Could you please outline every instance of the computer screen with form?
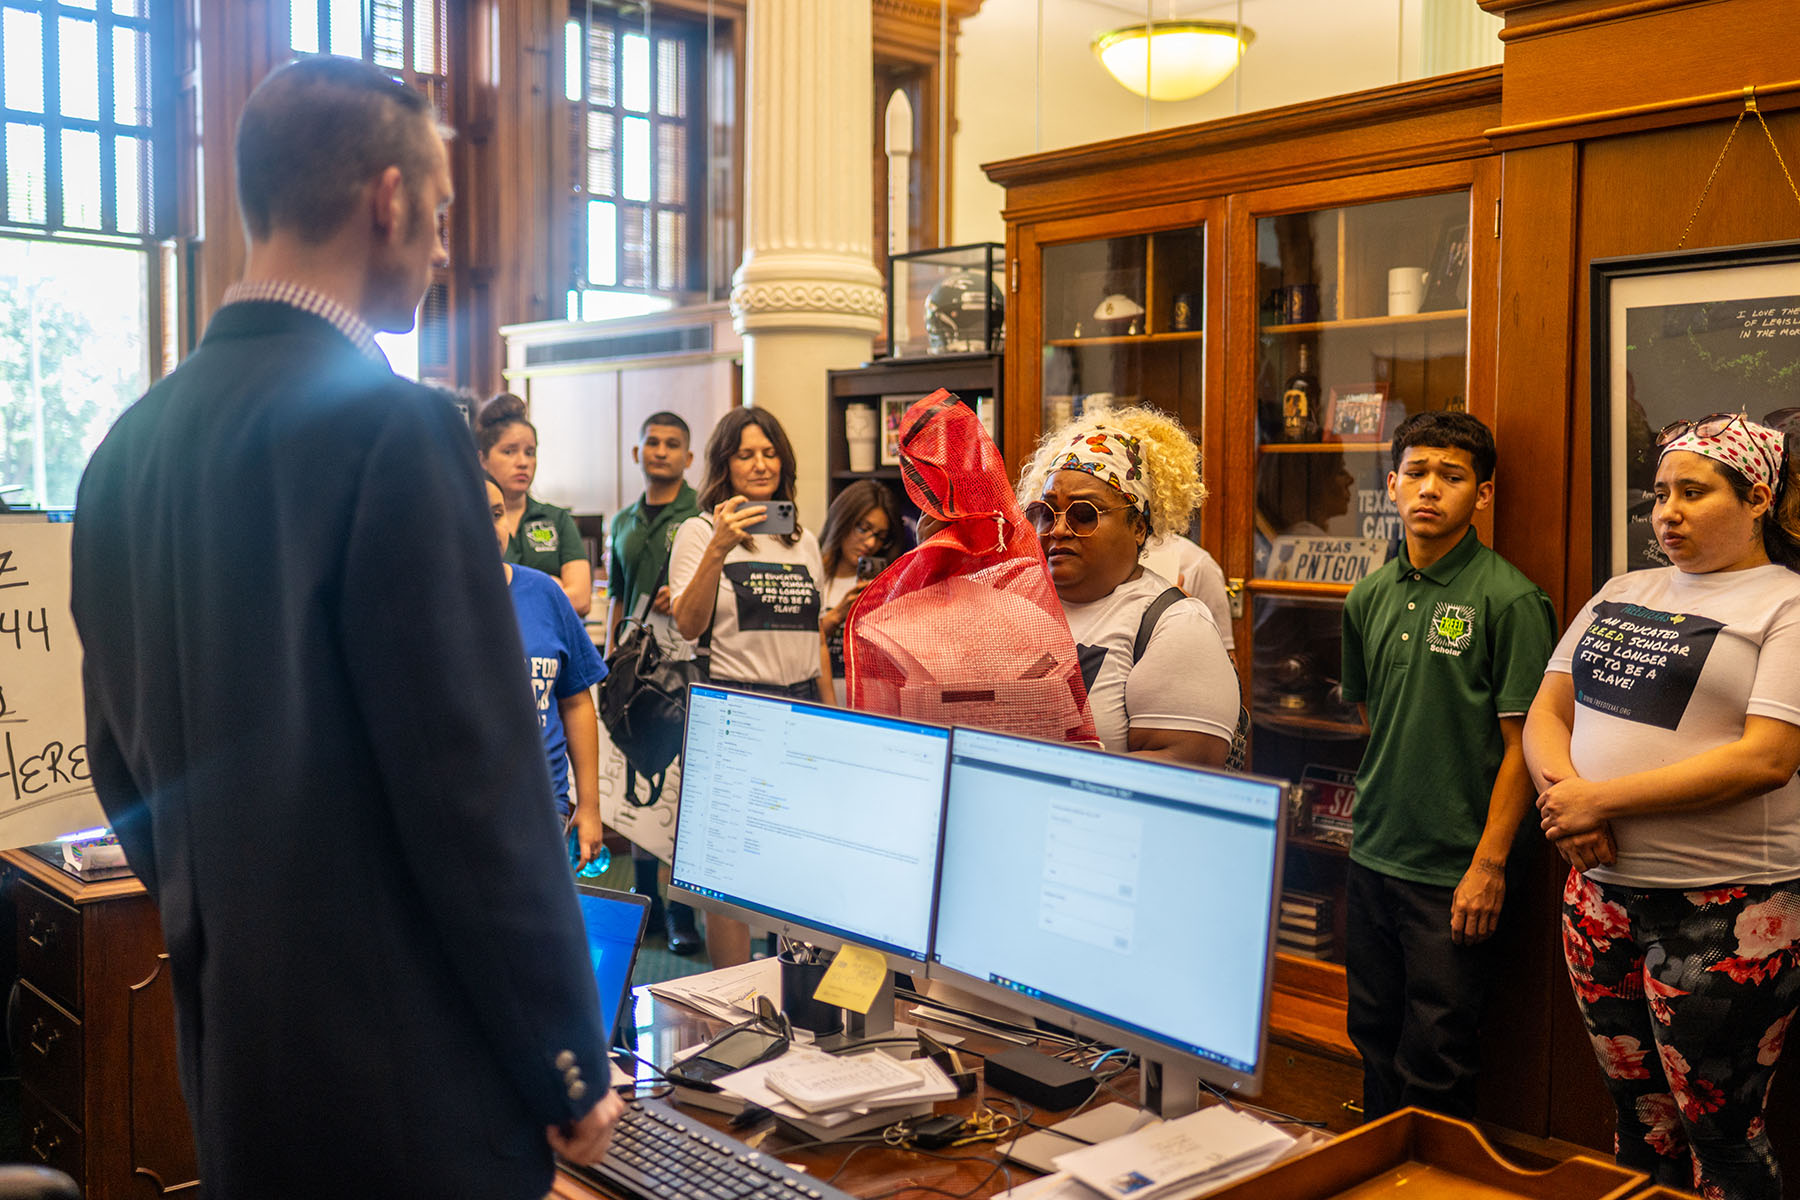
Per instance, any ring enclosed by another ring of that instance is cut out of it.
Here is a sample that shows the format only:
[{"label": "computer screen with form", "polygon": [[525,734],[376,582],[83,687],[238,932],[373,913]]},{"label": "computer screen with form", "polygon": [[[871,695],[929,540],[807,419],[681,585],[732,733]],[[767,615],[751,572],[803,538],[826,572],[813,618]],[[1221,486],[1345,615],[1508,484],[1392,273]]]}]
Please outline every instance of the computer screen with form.
[{"label": "computer screen with form", "polygon": [[953,738],[932,972],[1054,1020],[1059,1013],[1150,1056],[1179,1055],[1200,1077],[1256,1090],[1262,1065],[1279,871],[1282,792],[1280,783],[958,728]]},{"label": "computer screen with form", "polygon": [[908,961],[926,961],[950,732],[945,728],[698,684],[691,689],[671,882],[701,898],[762,918],[793,936],[853,941]]}]

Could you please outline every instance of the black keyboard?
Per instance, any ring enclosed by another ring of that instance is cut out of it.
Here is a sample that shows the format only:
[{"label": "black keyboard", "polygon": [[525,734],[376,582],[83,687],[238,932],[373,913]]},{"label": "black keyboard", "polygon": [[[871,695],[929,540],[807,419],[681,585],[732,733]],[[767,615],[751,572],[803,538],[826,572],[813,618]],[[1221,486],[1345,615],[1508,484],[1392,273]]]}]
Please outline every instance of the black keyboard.
[{"label": "black keyboard", "polygon": [[592,1166],[561,1163],[561,1168],[575,1177],[610,1192],[640,1200],[851,1200],[848,1194],[812,1178],[654,1100],[633,1101],[617,1126],[605,1160]]}]

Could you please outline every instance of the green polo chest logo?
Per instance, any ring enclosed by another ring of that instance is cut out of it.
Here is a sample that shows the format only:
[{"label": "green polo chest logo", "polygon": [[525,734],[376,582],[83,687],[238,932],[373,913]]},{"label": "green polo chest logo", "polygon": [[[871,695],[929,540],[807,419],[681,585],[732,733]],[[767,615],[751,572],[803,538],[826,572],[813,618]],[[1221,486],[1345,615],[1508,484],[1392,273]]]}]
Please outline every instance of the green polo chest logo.
[{"label": "green polo chest logo", "polygon": [[542,520],[530,522],[524,529],[524,539],[531,549],[541,551],[553,551],[557,548],[558,540],[557,531],[553,524]]},{"label": "green polo chest logo", "polygon": [[1472,606],[1440,603],[1435,606],[1427,633],[1427,642],[1432,651],[1460,657],[1472,641],[1475,627],[1475,612]]}]

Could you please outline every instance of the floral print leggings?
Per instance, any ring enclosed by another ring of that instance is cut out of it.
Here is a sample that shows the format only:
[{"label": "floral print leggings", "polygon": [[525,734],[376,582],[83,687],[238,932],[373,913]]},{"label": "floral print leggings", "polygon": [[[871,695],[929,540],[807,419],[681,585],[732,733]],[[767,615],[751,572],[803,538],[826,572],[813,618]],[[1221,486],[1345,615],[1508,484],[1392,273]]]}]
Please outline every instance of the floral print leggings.
[{"label": "floral print leggings", "polygon": [[1562,937],[1570,979],[1617,1111],[1615,1153],[1619,1164],[1647,1172],[1655,1183],[1692,1188],[1714,1200],[1780,1200],[1782,1178],[1764,1129],[1764,1107],[1788,1026],[1800,999],[1800,880],[1693,890],[1632,888],[1599,883],[1572,869],[1563,896]]}]

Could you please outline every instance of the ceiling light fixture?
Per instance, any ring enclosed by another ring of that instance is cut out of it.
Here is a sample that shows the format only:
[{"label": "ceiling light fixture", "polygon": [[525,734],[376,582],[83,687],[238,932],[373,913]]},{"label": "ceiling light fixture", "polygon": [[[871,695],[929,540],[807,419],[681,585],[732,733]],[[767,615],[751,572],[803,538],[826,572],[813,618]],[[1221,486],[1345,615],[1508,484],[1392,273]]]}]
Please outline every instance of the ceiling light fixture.
[{"label": "ceiling light fixture", "polygon": [[1132,25],[1101,34],[1093,39],[1092,48],[1110,74],[1128,90],[1156,101],[1178,101],[1194,98],[1214,88],[1229,76],[1255,35],[1248,27],[1225,22],[1181,20]]}]

